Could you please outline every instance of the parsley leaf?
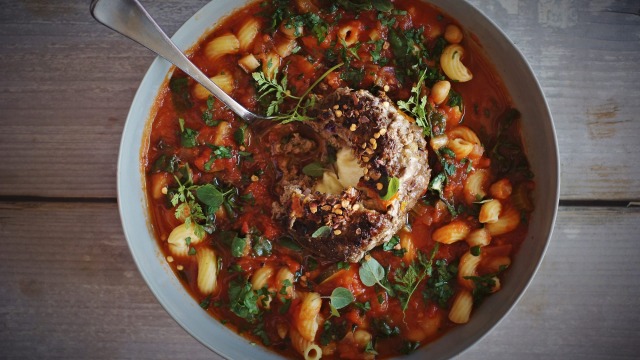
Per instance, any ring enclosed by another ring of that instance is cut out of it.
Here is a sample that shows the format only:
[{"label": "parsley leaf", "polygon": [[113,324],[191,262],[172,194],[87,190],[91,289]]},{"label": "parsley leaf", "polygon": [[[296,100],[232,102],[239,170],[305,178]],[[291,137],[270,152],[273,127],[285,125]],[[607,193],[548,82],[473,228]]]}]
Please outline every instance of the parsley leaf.
[{"label": "parsley leaf", "polygon": [[181,145],[186,148],[192,148],[197,145],[197,141],[196,137],[198,136],[198,131],[185,127],[185,122],[183,118],[178,119],[181,131]]},{"label": "parsley leaf", "polygon": [[[287,77],[283,77],[280,83],[277,82],[277,72],[273,79],[269,79],[263,72],[256,72],[251,75],[256,82],[258,93],[260,93],[259,100],[268,95],[275,97],[268,106],[266,116],[273,116],[273,120],[278,121],[283,124],[298,121],[306,121],[312,119],[306,115],[307,110],[315,105],[315,96],[309,96],[312,90],[327,76],[332,72],[344,64],[341,63],[329,69],[316,80],[305,92],[302,96],[296,96],[292,95],[290,90],[287,89]],[[298,100],[295,106],[290,112],[282,113],[282,105],[286,99]]]},{"label": "parsley leaf", "polygon": [[407,309],[411,297],[416,290],[418,286],[427,276],[431,276],[433,259],[438,248],[437,245],[432,251],[428,260],[424,253],[418,251],[417,261],[414,261],[406,268],[404,270],[400,268],[396,269],[394,276],[395,283],[394,288],[398,296],[403,312]]},{"label": "parsley leaf", "polygon": [[450,281],[455,279],[458,270],[456,264],[448,264],[446,260],[442,259],[438,259],[435,264],[436,274],[431,277],[427,282],[427,286],[423,294],[426,300],[430,300],[438,304],[441,308],[445,308],[449,300],[454,294],[454,286]]},{"label": "parsley leaf", "polygon": [[251,283],[244,279],[232,281],[229,285],[228,293],[230,310],[239,317],[244,319],[252,323],[256,321],[260,313],[260,309],[258,306],[259,297],[256,291],[253,290]]}]

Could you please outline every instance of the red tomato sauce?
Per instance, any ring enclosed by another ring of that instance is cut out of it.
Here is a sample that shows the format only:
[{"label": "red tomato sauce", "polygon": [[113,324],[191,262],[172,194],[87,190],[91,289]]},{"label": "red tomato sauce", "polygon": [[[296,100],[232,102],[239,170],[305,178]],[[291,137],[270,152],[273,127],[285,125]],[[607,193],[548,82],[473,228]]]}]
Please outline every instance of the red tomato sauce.
[{"label": "red tomato sauce", "polygon": [[[231,75],[230,95],[251,111],[265,114],[276,93],[264,95],[252,74],[269,71],[268,56],[287,40],[284,22],[296,20],[303,31],[294,36],[291,52],[277,58],[275,83],[281,85],[285,78],[288,94],[300,98],[309,91],[321,96],[346,86],[384,92],[394,101],[408,101],[423,69],[434,71],[423,83],[421,93],[434,117],[433,130],[426,140],[464,125],[480,139],[475,150],[459,160],[445,144],[446,151],[429,148],[432,186],[409,214],[406,227],[393,240],[397,244],[375,248],[363,261],[375,261],[384,269],[384,278],[372,286],[362,276],[362,263],[332,263],[316,257],[300,248],[281,222],[274,220],[272,203],[279,201],[277,185],[281,166],[303,166],[314,159],[273,150],[288,142],[297,124],[278,126],[265,133],[241,120],[216,99],[197,97],[197,84],[177,69],[159,98],[159,108],[151,124],[148,148],[144,154],[149,209],[157,239],[174,271],[204,310],[251,340],[287,357],[301,357],[300,351],[292,343],[291,332],[306,314],[300,313],[307,293],[319,293],[323,304],[314,319],[319,324],[312,341],[321,349],[324,358],[384,358],[407,353],[436,340],[457,324],[450,318],[456,295],[464,290],[474,295],[474,311],[486,295],[500,288],[490,279],[505,279],[501,261],[517,261],[516,253],[527,233],[527,223],[533,208],[529,195],[535,186],[520,139],[519,116],[494,68],[481,53],[481,47],[462,25],[428,4],[409,0],[383,1],[381,10],[369,4],[358,11],[326,1],[282,1],[252,3],[226,18],[192,50],[191,60],[209,76]],[[461,44],[465,50],[462,62],[474,76],[469,82],[450,81],[451,90],[442,104],[436,104],[431,90],[435,83],[449,78],[442,71],[437,53],[450,44],[445,36],[449,25],[464,33]],[[239,39],[244,25],[251,19],[257,20],[259,30],[248,46],[212,60],[205,45],[222,35],[233,34]],[[495,233],[487,244],[472,246],[469,234],[451,243],[435,240],[433,232],[455,220],[460,220],[469,233],[478,230]],[[213,249],[216,257],[215,291],[204,294],[200,287],[198,255],[204,247]],[[177,255],[169,244],[173,230],[185,223],[201,231],[203,235],[181,239],[190,250],[187,256]],[[469,178],[482,168],[488,174],[482,185],[485,194],[469,204],[465,199]],[[484,202],[503,193],[497,223],[480,222]],[[468,253],[481,257],[472,278],[458,279],[459,262]],[[334,309],[332,294],[337,288],[347,289],[354,299],[342,308]],[[260,63],[258,67],[247,72],[237,63],[250,54]],[[298,98],[286,97],[276,108],[284,114],[295,108]],[[410,269],[416,270],[410,293],[404,292],[402,279]],[[511,188],[499,192],[490,187],[500,180],[507,180]],[[341,62],[346,64],[315,83],[327,69]],[[262,288],[255,288],[259,272],[266,273]],[[433,180],[444,175],[441,188]],[[290,283],[278,278],[291,273]],[[504,225],[510,230],[499,234]]]}]

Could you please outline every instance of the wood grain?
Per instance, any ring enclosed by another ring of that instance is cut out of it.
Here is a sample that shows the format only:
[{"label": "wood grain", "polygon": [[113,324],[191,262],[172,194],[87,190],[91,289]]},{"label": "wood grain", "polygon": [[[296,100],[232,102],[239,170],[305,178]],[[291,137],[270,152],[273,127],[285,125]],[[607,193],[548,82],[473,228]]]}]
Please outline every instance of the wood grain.
[{"label": "wood grain", "polygon": [[[5,2],[0,9],[0,122],[2,126],[0,133],[0,196],[29,196],[113,198],[116,194],[115,175],[120,134],[135,91],[153,57],[149,51],[97,24],[90,16],[86,0],[58,1],[26,0],[17,2]],[[636,164],[640,158],[640,122],[635,120],[640,111],[639,95],[640,73],[636,68],[640,57],[640,18],[636,1],[512,0],[471,0],[475,5],[496,22],[522,51],[531,64],[545,92],[554,117],[559,139],[562,165],[562,198],[572,200],[625,200],[640,199],[640,168]],[[164,29],[172,33],[207,1],[173,0],[160,2],[143,1]]]},{"label": "wood grain", "polygon": [[[0,260],[0,358],[129,359],[151,359],[168,358],[212,359],[217,357],[194,340],[174,322],[155,300],[137,271],[124,240],[115,204],[43,203],[0,203],[0,236],[3,245]],[[515,309],[484,339],[459,358],[464,359],[538,359],[542,358],[569,359],[637,359],[640,316],[638,301],[640,297],[640,248],[637,243],[640,209],[612,208],[571,208],[561,209],[551,245],[539,273]]]}]

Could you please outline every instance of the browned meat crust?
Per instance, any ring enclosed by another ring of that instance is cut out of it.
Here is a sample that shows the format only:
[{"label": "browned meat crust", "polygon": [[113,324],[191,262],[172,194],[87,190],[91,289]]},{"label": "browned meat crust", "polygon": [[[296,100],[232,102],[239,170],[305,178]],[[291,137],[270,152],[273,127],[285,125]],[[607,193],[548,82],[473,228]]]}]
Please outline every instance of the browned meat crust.
[{"label": "browned meat crust", "polygon": [[[316,110],[317,120],[307,124],[333,148],[350,148],[365,171],[357,187],[346,189],[336,196],[312,191],[309,186],[314,181],[304,175],[296,179],[283,177],[281,181],[283,190],[280,203],[274,204],[274,212],[291,230],[293,235],[302,245],[323,258],[337,260],[358,261],[371,249],[387,241],[405,224],[407,212],[413,207],[418,199],[427,189],[430,177],[425,140],[420,129],[413,120],[397,110],[390,100],[382,93],[378,98],[364,90],[341,89],[321,101]],[[397,195],[389,201],[381,201],[379,193],[385,194],[389,179],[395,177],[401,181]],[[324,230],[312,235],[320,228]]]}]

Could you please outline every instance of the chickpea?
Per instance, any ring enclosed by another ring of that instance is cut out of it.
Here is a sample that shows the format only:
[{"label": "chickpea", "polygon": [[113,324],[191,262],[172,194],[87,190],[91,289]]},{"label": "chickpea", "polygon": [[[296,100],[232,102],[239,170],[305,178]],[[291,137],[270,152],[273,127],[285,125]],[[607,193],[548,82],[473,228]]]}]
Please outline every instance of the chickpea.
[{"label": "chickpea", "polygon": [[439,81],[434,84],[431,90],[431,97],[434,103],[438,105],[444,102],[448,95],[451,88],[450,82],[446,80],[442,80],[444,81]]},{"label": "chickpea", "polygon": [[457,44],[461,42],[463,38],[463,35],[461,30],[458,26],[451,24],[446,27],[444,35],[445,40],[450,43],[453,44]]},{"label": "chickpea", "polygon": [[372,336],[368,331],[360,329],[357,329],[353,334],[354,339],[357,344],[361,346],[365,346],[371,341],[372,337]]}]

